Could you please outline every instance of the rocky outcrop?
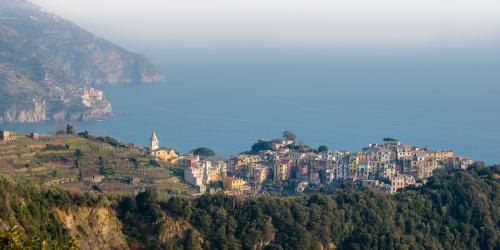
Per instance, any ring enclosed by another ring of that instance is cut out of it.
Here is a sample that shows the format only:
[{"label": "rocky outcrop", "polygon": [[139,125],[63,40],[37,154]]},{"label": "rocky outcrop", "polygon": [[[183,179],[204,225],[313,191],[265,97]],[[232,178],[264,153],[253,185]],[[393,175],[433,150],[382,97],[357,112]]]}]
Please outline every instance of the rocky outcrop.
[{"label": "rocky outcrop", "polygon": [[79,245],[82,250],[105,249],[129,249],[125,236],[122,231],[122,224],[114,214],[114,212],[108,208],[96,208],[81,207],[68,211],[64,211],[60,209],[56,209],[56,213],[59,219],[71,233],[71,235],[78,235],[80,239],[79,241]]},{"label": "rocky outcrop", "polygon": [[[175,220],[172,218],[168,216],[164,216],[163,220],[162,222],[165,228],[165,229],[159,238],[163,242],[173,241],[177,239],[184,239],[185,235],[188,230],[195,230],[188,222],[180,220]],[[202,240],[201,238],[200,241]]]},{"label": "rocky outcrop", "polygon": [[53,92],[46,95],[42,94],[17,102],[10,106],[0,113],[0,123],[31,123],[50,120],[63,121],[84,121],[101,119],[112,114],[112,109],[111,105],[106,99],[102,92],[94,89],[86,87],[87,88],[68,89],[64,90],[60,88],[56,99]]},{"label": "rocky outcrop", "polygon": [[0,114],[0,123],[6,122],[13,123],[13,122],[18,123],[30,123],[39,121],[43,121],[47,120],[47,105],[45,100],[40,100],[34,97],[27,105],[23,105],[23,107],[12,107],[7,110],[2,114]]}]

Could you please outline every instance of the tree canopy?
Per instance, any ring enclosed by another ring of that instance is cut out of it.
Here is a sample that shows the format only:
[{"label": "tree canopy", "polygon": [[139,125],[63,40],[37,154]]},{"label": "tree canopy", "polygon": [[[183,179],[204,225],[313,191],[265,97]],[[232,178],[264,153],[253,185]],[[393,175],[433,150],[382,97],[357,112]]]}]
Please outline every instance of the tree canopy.
[{"label": "tree canopy", "polygon": [[215,156],[215,152],[212,150],[208,148],[204,147],[200,147],[193,150],[193,154],[202,157],[213,157]]},{"label": "tree canopy", "polygon": [[322,145],[318,147],[318,152],[327,152],[328,151],[328,147],[324,145]]},{"label": "tree canopy", "polygon": [[383,141],[386,142],[396,142],[400,140],[393,138],[392,138],[384,138]]},{"label": "tree canopy", "polygon": [[285,130],[282,135],[283,138],[292,140],[296,140],[297,137],[295,133],[291,131],[287,130]]},{"label": "tree canopy", "polygon": [[[352,249],[500,249],[500,199],[498,195],[500,188],[500,166],[485,167],[479,162],[467,170],[439,170],[421,188],[406,188],[394,195],[378,193],[370,189],[358,188],[345,184],[328,194],[319,193],[313,195],[294,197],[204,195],[196,198],[179,196],[163,197],[155,190],[149,189],[134,196],[122,196],[113,205],[129,242],[136,249]],[[36,187],[28,183],[17,183],[0,175],[0,220],[23,228],[18,231],[14,228],[0,234],[0,249],[9,249],[8,246],[21,247],[29,246],[32,238],[37,245],[45,241],[49,249],[65,249],[72,245],[72,237],[55,215],[54,207],[68,211],[77,206],[86,207],[106,206],[97,195],[89,193],[76,195],[69,192],[48,187]],[[25,232],[26,236],[21,237],[19,232]]]},{"label": "tree canopy", "polygon": [[272,148],[272,147],[269,142],[264,141],[260,141],[258,142],[253,144],[250,153],[255,154],[259,153],[260,151],[267,150],[271,150]]},{"label": "tree canopy", "polygon": [[346,184],[330,195],[321,194],[291,198],[284,198],[264,196],[250,197],[232,197],[220,195],[205,195],[195,199],[170,198],[162,208],[164,212],[176,220],[188,222],[192,226],[183,236],[160,243],[162,247],[174,246],[186,249],[323,249],[327,248],[350,249],[496,249],[500,247],[499,212],[500,201],[496,195],[500,187],[497,177],[500,172],[500,167],[470,169],[469,171],[458,170],[442,171],[431,177],[425,186],[419,189],[410,188],[393,195],[377,193],[369,189],[354,189]]}]

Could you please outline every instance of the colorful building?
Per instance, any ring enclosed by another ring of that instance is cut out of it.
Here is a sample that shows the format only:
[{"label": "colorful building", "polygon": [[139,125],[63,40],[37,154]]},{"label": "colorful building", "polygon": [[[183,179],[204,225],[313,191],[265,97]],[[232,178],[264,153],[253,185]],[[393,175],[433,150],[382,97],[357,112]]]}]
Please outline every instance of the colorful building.
[{"label": "colorful building", "polygon": [[179,160],[179,156],[175,150],[171,148],[163,148],[163,147],[151,152],[151,155],[156,159],[158,160],[167,162],[171,164],[177,164]]},{"label": "colorful building", "polygon": [[161,149],[159,146],[159,141],[155,132],[153,132],[150,139],[150,148],[149,152],[151,156],[152,156],[157,160],[166,162],[172,164],[177,164],[179,159],[179,156],[175,150],[176,149],[162,147]]},{"label": "colorful building", "polygon": [[282,181],[287,180],[289,179],[291,174],[290,167],[290,162],[288,161],[283,160],[279,160],[274,163],[274,180],[277,181]]},{"label": "colorful building", "polygon": [[397,192],[398,189],[404,188],[411,185],[415,184],[415,182],[416,182],[414,177],[410,175],[395,175],[390,178],[391,184],[391,188],[390,192],[393,193]]},{"label": "colorful building", "polygon": [[243,180],[238,178],[232,177],[224,177],[223,180],[222,179],[224,189],[230,191],[237,191],[242,190],[244,184]]}]

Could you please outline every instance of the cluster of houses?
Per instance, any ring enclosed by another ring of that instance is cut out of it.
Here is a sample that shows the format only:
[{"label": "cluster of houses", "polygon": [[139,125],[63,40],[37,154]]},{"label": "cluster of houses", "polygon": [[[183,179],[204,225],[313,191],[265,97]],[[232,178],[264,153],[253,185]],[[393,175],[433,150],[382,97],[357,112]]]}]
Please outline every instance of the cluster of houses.
[{"label": "cluster of houses", "polygon": [[308,190],[317,190],[337,182],[342,181],[373,188],[381,192],[394,193],[399,189],[411,186],[419,186],[439,168],[453,168],[466,169],[474,162],[470,159],[457,156],[451,150],[435,151],[402,143],[398,140],[390,138],[385,138],[382,144],[370,144],[359,152],[318,150],[312,149],[306,145],[296,145],[295,139],[283,138],[267,141],[262,140],[258,143],[266,145],[263,150],[236,155],[227,160],[217,160],[205,159],[192,155],[179,156],[173,149],[166,149],[158,148],[156,136],[153,134],[151,142],[151,153],[157,158],[180,164],[184,170],[184,178],[186,182],[194,186],[201,192],[206,192],[208,187],[222,184],[223,192],[236,194],[254,192],[266,192],[269,187],[286,186],[299,193]]},{"label": "cluster of houses", "polygon": [[223,160],[203,159],[199,156],[191,154],[183,155],[179,155],[176,150],[172,148],[160,147],[159,145],[159,141],[155,132],[153,132],[150,139],[150,146],[147,151],[152,156],[157,160],[165,162],[174,165],[181,165],[184,169],[184,181],[189,184],[193,185],[201,193],[206,192],[208,186],[212,183],[217,183],[223,181],[234,188],[239,190],[243,184],[243,181],[235,178],[234,182],[229,183],[230,178],[226,178],[227,168],[227,163]]},{"label": "cluster of houses", "polygon": [[[274,191],[285,188],[298,193],[317,190],[339,182],[346,182],[372,188],[380,192],[393,193],[402,188],[422,185],[428,177],[432,176],[436,169],[443,168],[466,169],[474,162],[470,159],[457,156],[451,150],[436,151],[401,143],[398,139],[385,138],[382,144],[370,144],[359,152],[339,151],[328,151],[326,147],[316,150],[287,137],[268,141],[263,139],[256,143],[257,147],[252,147],[252,151],[232,156],[227,160],[202,157],[192,154],[181,155],[173,148],[160,147],[157,135],[153,132],[150,138],[150,145],[145,151],[155,159],[173,165],[177,165],[183,168],[185,182],[196,188],[199,193],[218,191],[230,194],[265,192]],[[16,134],[8,131],[0,131],[0,141],[12,141],[16,139]],[[29,137],[37,139],[41,136],[32,132]]]},{"label": "cluster of houses", "polygon": [[196,187],[201,194],[207,191],[207,188],[210,184],[217,183],[222,181],[228,190],[239,190],[243,188],[243,180],[226,176],[227,172],[227,164],[224,160],[211,161],[213,160],[202,159],[198,156],[192,155],[187,155],[189,156],[184,156],[180,163],[184,170],[184,178],[185,182],[192,185]]},{"label": "cluster of houses", "polygon": [[46,71],[45,73],[44,79],[39,83],[41,87],[45,89],[51,96],[64,103],[69,103],[73,100],[77,100],[86,107],[91,107],[94,102],[98,102],[104,100],[104,92],[91,87],[67,87],[63,88],[55,84],[53,79]]},{"label": "cluster of houses", "polygon": [[[17,137],[16,133],[10,131],[4,130],[0,130],[0,142],[8,142],[15,141]],[[41,135],[37,133],[32,132],[27,135],[30,138],[36,140],[40,139]]]}]

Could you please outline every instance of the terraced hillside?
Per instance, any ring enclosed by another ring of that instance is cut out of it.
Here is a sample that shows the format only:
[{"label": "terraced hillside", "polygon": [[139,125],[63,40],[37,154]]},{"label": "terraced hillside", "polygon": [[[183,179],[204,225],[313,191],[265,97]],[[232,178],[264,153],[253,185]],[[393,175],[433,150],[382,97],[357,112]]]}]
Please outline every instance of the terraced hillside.
[{"label": "terraced hillside", "polygon": [[179,176],[175,174],[180,172],[178,166],[171,166],[155,161],[140,148],[134,145],[125,145],[109,137],[97,137],[81,134],[83,135],[46,135],[36,139],[23,135],[17,135],[14,141],[0,142],[0,172],[17,178],[26,179],[44,185],[57,186],[77,190],[84,190],[101,192],[124,193],[139,191],[149,187],[153,187],[171,193],[191,193],[191,188],[187,185],[182,183]]}]

